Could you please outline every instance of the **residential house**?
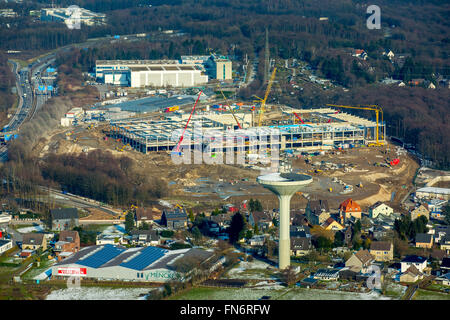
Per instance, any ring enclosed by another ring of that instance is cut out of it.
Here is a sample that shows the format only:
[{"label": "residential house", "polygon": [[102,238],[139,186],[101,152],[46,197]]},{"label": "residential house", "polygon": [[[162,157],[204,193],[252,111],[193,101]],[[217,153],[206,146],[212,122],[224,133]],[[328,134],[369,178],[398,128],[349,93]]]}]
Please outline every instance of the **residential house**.
[{"label": "residential house", "polygon": [[293,237],[295,238],[291,238],[290,243],[291,256],[302,256],[306,255],[310,253],[313,247],[311,243],[311,239],[306,237]]},{"label": "residential house", "polygon": [[432,248],[433,244],[433,235],[428,233],[417,233],[415,239],[415,246],[418,248]]},{"label": "residential house", "polygon": [[164,210],[161,217],[161,225],[168,227],[166,228],[175,229],[182,229],[186,227],[187,225],[187,214],[185,209],[184,208],[182,209],[176,208],[173,210]]},{"label": "residential house", "polygon": [[79,225],[79,216],[77,208],[61,208],[57,209],[51,209],[51,222],[52,230],[62,231],[63,230],[70,230],[74,227]]},{"label": "residential house", "polygon": [[367,59],[367,52],[366,54],[365,50],[361,49],[354,49],[352,55],[354,57],[355,57],[365,60]]},{"label": "residential house", "polygon": [[[443,226],[439,225],[434,228],[434,236],[435,243],[436,243],[440,244],[445,237],[450,234],[450,226]],[[429,232],[430,234],[433,230],[430,230]]]},{"label": "residential house", "polygon": [[265,236],[263,235],[254,235],[253,237],[248,240],[249,245],[252,246],[263,246],[265,241]]},{"label": "residential house", "polygon": [[135,209],[135,213],[134,217],[136,226],[140,227],[143,223],[152,224],[154,220],[158,220],[161,219],[161,213],[158,209],[158,211],[152,208],[143,208],[139,207]]},{"label": "residential house", "polygon": [[55,243],[54,247],[54,251],[59,261],[68,256],[80,250],[80,240],[79,233],[76,231],[62,230],[59,235],[59,240]]},{"label": "residential house", "polygon": [[443,207],[448,203],[448,200],[435,199],[431,199],[427,204],[427,206],[430,211],[430,217],[434,219],[441,220],[445,219],[445,215],[443,211]]},{"label": "residential house", "polygon": [[415,255],[410,255],[412,256],[406,256],[401,262],[401,272],[403,272],[407,271],[409,267],[413,265],[421,272],[426,268],[427,264],[427,259],[423,257]]},{"label": "residential house", "polygon": [[443,258],[440,266],[440,270],[442,274],[450,273],[450,257],[445,257],[447,258]]},{"label": "residential house", "polygon": [[369,214],[370,218],[377,218],[380,214],[384,216],[389,216],[393,213],[393,209],[387,205],[379,201],[369,207]]},{"label": "residential house", "polygon": [[318,280],[327,281],[334,281],[338,280],[340,271],[340,269],[318,269],[314,274],[313,278]]},{"label": "residential house", "polygon": [[375,241],[371,243],[371,246],[369,251],[371,255],[375,258],[375,261],[379,261],[383,262],[388,261],[392,261],[393,259],[394,254],[393,245],[391,242],[383,241]]},{"label": "residential house", "polygon": [[230,226],[232,216],[229,214],[219,214],[217,215],[211,215],[209,218],[210,221],[217,223],[220,227],[225,228],[229,226]]},{"label": "residential house", "polygon": [[251,212],[248,217],[248,222],[254,229],[257,224],[259,230],[264,230],[269,228],[273,226],[273,222],[271,217],[269,213],[265,212],[260,212],[254,211],[256,212]]},{"label": "residential house", "polygon": [[444,250],[448,253],[446,254],[450,254],[450,234],[447,234],[441,239],[440,244],[440,249],[442,250]]},{"label": "residential house", "polygon": [[352,271],[366,273],[368,269],[368,268],[375,260],[368,250],[359,250],[359,251],[355,253],[345,262],[345,266],[352,270]]},{"label": "residential house", "polygon": [[327,220],[330,216],[330,212],[327,200],[310,200],[307,205],[305,210],[305,214],[310,224],[315,225],[320,225]]},{"label": "residential house", "polygon": [[325,221],[323,222],[321,226],[325,229],[328,230],[336,231],[340,231],[340,230],[344,229],[344,227],[332,218],[330,217]]},{"label": "residential house", "polygon": [[9,250],[13,247],[13,245],[12,240],[8,240],[0,239],[0,255]]},{"label": "residential house", "polygon": [[423,278],[423,276],[422,272],[417,269],[414,265],[411,265],[407,270],[400,275],[400,282],[412,283],[417,281]]},{"label": "residential house", "polygon": [[393,50],[389,50],[387,49],[383,52],[383,56],[385,56],[389,58],[390,60],[394,58],[395,54],[391,51]]},{"label": "residential house", "polygon": [[424,204],[421,204],[421,205],[411,211],[411,220],[414,220],[420,217],[421,216],[425,216],[428,221],[430,217],[429,212],[429,211]]},{"label": "residential house", "polygon": [[305,214],[303,214],[295,213],[291,219],[291,224],[294,226],[301,226],[308,225],[308,220]]},{"label": "residential house", "polygon": [[394,234],[394,232],[390,227],[381,225],[378,225],[374,227],[372,231],[373,236],[376,240],[380,240],[388,238],[393,238]]},{"label": "residential house", "polygon": [[28,250],[35,251],[41,248],[44,252],[47,248],[47,240],[43,233],[27,233],[23,235],[22,248],[22,250]]},{"label": "residential house", "polygon": [[362,212],[360,206],[354,201],[350,198],[349,198],[340,204],[339,209],[339,213],[341,221],[340,220],[341,224],[343,224],[352,217],[356,218],[357,219],[361,219],[361,214]]},{"label": "residential house", "polygon": [[417,86],[422,85],[425,81],[425,79],[421,78],[417,78],[419,79],[412,79],[407,83],[412,86]]},{"label": "residential house", "polygon": [[435,278],[434,281],[439,282],[443,285],[448,286],[450,286],[450,273],[447,273]]},{"label": "residential house", "polygon": [[290,236],[291,238],[296,237],[304,237],[311,238],[310,229],[308,226],[296,226],[292,225],[291,227],[290,225]]},{"label": "residential house", "polygon": [[130,240],[131,244],[135,245],[148,246],[156,246],[160,244],[160,238],[157,231],[155,230],[135,230],[131,231],[131,238]]}]

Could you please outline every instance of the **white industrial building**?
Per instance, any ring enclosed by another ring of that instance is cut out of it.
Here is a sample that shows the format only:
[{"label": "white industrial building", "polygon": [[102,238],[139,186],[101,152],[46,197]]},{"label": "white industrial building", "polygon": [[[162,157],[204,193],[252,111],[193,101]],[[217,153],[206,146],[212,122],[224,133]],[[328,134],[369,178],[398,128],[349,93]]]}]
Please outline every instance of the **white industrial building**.
[{"label": "white industrial building", "polygon": [[118,85],[136,87],[165,87],[169,86],[176,87],[188,87],[202,85],[208,82],[208,76],[204,73],[200,67],[194,64],[181,64],[174,60],[97,60],[95,71],[97,79],[107,84],[111,84]]},{"label": "white industrial building", "polygon": [[177,271],[176,264],[176,260],[186,258],[195,259],[201,263],[213,263],[212,258],[215,255],[211,252],[200,249],[191,249],[169,250],[151,246],[145,247],[139,247],[126,249],[125,247],[107,244],[87,247],[60,262],[52,267],[52,278],[66,278],[72,276],[79,276],[85,278],[101,280],[136,281],[143,282],[165,282],[173,280],[184,280],[187,275]]},{"label": "white industrial building", "polygon": [[435,199],[450,200],[450,189],[448,188],[428,187],[424,187],[419,189],[416,191],[416,197],[419,198]]},{"label": "white industrial building", "polygon": [[47,8],[41,9],[41,21],[54,21],[65,22],[70,19],[75,19],[81,23],[90,26],[99,25],[104,24],[106,20],[106,14],[97,13],[81,8],[70,8]]}]

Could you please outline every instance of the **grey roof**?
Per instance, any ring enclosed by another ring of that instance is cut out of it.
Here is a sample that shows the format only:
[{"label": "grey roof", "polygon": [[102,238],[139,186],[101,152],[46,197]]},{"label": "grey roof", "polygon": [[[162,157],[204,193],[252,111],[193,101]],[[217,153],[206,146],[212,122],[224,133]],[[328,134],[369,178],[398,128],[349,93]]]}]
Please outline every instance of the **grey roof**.
[{"label": "grey roof", "polygon": [[165,210],[164,209],[163,214],[167,220],[176,220],[187,219],[187,215],[185,209],[181,210],[177,209],[169,211],[168,209],[167,211]]},{"label": "grey roof", "polygon": [[308,202],[308,207],[309,205],[310,210],[313,214],[318,215],[323,211],[325,212],[329,212],[328,200],[312,200]]},{"label": "grey roof", "polygon": [[52,220],[73,219],[78,219],[79,217],[77,208],[60,208],[58,209],[53,209],[51,210],[51,214]]},{"label": "grey roof", "polygon": [[11,240],[6,240],[0,239],[0,247],[7,244],[11,242]]},{"label": "grey roof", "polygon": [[139,237],[141,235],[146,235],[147,237],[147,241],[154,241],[160,239],[156,230],[132,230],[131,233],[132,237],[135,238]]},{"label": "grey roof", "polygon": [[22,244],[39,245],[43,244],[44,234],[40,233],[28,233],[23,235],[23,239]]},{"label": "grey roof", "polygon": [[297,237],[291,239],[291,250],[310,250],[311,248],[311,244],[309,239],[305,237]]},{"label": "grey roof", "polygon": [[415,241],[417,243],[430,243],[432,240],[432,234],[421,233],[417,233],[419,234],[416,234]]},{"label": "grey roof", "polygon": [[370,250],[381,251],[390,251],[392,245],[390,242],[384,241],[375,241],[371,243]]}]

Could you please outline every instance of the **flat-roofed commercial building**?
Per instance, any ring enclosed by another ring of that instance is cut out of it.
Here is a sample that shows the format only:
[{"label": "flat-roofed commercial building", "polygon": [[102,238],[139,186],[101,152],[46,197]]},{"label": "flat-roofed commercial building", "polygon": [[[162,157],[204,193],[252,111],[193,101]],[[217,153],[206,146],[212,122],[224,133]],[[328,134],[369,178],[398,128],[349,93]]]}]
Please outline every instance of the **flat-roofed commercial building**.
[{"label": "flat-roofed commercial building", "polygon": [[180,64],[175,60],[112,60],[108,61],[99,59],[96,63],[96,77],[107,84],[128,85],[132,87],[165,87],[169,86],[176,87],[188,87],[201,85],[208,82],[208,76],[203,72],[199,66],[192,64]]},{"label": "flat-roofed commercial building", "polygon": [[149,282],[165,282],[173,280],[184,280],[187,274],[182,272],[177,266],[179,261],[185,259],[198,261],[200,263],[208,263],[214,255],[213,252],[195,248],[191,249],[169,250],[151,246],[145,247],[127,248],[110,244],[86,247],[52,267],[52,278],[66,278],[72,276],[101,280],[109,280]]}]

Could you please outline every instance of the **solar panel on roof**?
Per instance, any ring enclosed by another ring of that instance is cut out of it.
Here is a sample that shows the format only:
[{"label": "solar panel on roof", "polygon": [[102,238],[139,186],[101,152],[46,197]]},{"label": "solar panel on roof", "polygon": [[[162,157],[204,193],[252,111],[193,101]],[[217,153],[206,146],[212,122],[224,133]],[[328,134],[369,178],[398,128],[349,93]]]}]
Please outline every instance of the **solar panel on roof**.
[{"label": "solar panel on roof", "polygon": [[90,256],[85,259],[78,261],[78,264],[94,268],[97,268],[111,260],[116,257],[125,250],[114,246],[109,244],[108,244],[103,247],[103,249],[97,252]]},{"label": "solar panel on roof", "polygon": [[167,250],[162,249],[155,247],[147,247],[142,249],[139,255],[129,261],[120,264],[120,266],[136,270],[142,270],[164,256]]}]

